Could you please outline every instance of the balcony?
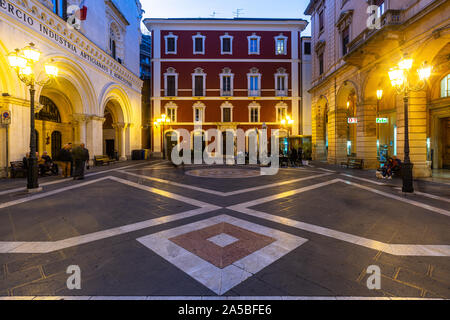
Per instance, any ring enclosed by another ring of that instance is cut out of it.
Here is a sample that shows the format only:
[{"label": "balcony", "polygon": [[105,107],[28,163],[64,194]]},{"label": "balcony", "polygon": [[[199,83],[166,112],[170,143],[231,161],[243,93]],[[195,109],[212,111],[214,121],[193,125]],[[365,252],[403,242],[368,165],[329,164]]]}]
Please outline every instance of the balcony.
[{"label": "balcony", "polygon": [[222,90],[221,92],[221,96],[224,97],[229,97],[233,96],[233,92],[230,90]]},{"label": "balcony", "polygon": [[288,95],[288,90],[286,89],[282,90],[276,90],[276,96],[279,97],[287,97]]},{"label": "balcony", "polygon": [[371,54],[377,56],[381,54],[380,50],[388,49],[390,42],[398,42],[400,39],[400,34],[399,27],[403,22],[403,10],[388,10],[381,18],[380,28],[367,28],[362,32],[353,40],[347,45],[348,51],[344,58],[344,60],[350,63],[358,65],[360,64],[364,55]]},{"label": "balcony", "polygon": [[261,90],[248,90],[248,96],[251,97],[257,97],[261,96]]}]

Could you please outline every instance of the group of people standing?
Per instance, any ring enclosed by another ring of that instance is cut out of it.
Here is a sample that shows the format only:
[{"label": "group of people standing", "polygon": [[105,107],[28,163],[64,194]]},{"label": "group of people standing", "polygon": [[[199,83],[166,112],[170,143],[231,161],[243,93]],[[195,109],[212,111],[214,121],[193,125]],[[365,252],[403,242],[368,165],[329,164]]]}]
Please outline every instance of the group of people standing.
[{"label": "group of people standing", "polygon": [[[61,169],[61,173],[63,178],[73,177],[74,180],[83,180],[85,175],[85,169],[90,158],[88,150],[83,143],[73,149],[72,143],[67,143],[52,159],[45,150],[41,157],[37,152],[37,156],[40,174],[43,176],[49,172],[55,175],[59,175],[59,169]],[[28,164],[29,152],[26,157],[23,159],[24,167],[28,169]]]}]

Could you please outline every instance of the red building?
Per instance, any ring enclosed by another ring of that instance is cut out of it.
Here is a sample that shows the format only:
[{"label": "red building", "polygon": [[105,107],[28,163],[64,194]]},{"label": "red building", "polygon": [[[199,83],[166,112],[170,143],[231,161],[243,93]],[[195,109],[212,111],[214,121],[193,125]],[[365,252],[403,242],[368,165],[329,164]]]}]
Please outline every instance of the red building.
[{"label": "red building", "polygon": [[[301,33],[307,25],[307,21],[300,19],[200,19],[147,19],[143,22],[152,33],[152,115],[155,120],[165,113],[172,121],[164,127],[166,135],[175,129],[182,128],[188,129],[192,134],[198,134],[212,128],[228,131],[269,128],[267,129],[282,129],[281,120],[289,116],[295,121],[289,129],[291,135],[298,136],[301,125]],[[162,151],[161,128],[153,128],[153,151],[157,153]]]}]

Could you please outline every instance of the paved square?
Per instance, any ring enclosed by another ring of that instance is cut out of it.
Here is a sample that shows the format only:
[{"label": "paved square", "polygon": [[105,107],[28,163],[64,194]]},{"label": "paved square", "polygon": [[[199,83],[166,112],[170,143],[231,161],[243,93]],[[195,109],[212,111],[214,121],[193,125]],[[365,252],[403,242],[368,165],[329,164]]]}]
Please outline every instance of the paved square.
[{"label": "paved square", "polygon": [[[217,294],[222,295],[245,280],[278,260],[305,243],[307,239],[294,236],[289,234],[225,215],[216,217],[144,237],[138,239],[138,241],[174,265]],[[240,240],[223,248],[207,240],[215,235],[220,235],[225,232]]]},{"label": "paved square", "polygon": [[[185,169],[169,167],[158,170],[133,166],[97,172],[82,182],[56,180],[44,185],[44,192],[31,196],[4,191],[0,207],[0,296],[142,296],[171,298],[185,296],[210,298],[223,296],[272,298],[319,297],[327,298],[386,297],[450,298],[450,248],[449,244],[450,210],[445,190],[429,183],[414,195],[404,195],[398,191],[398,181],[381,182],[353,171],[339,172],[321,168],[281,169],[279,175],[254,177],[243,179],[195,177],[186,174],[186,170],[222,169],[223,166],[194,166]],[[72,291],[67,288],[67,266],[78,265],[82,271],[82,290]],[[380,266],[382,290],[369,290],[366,284],[368,266]],[[239,170],[256,170],[237,166]]]}]

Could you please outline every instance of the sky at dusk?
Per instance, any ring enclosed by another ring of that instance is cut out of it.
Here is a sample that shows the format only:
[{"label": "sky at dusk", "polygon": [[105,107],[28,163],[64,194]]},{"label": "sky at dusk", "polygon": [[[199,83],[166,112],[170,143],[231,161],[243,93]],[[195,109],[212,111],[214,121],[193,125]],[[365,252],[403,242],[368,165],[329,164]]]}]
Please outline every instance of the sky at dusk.
[{"label": "sky at dusk", "polygon": [[[236,16],[237,9],[243,9],[240,13],[240,17],[255,18],[302,18],[309,21],[309,16],[305,16],[304,12],[309,2],[308,0],[228,0],[229,1],[217,0],[140,0],[145,11],[144,18],[206,18],[232,18]],[[310,26],[309,26],[302,35],[310,35]]]}]

